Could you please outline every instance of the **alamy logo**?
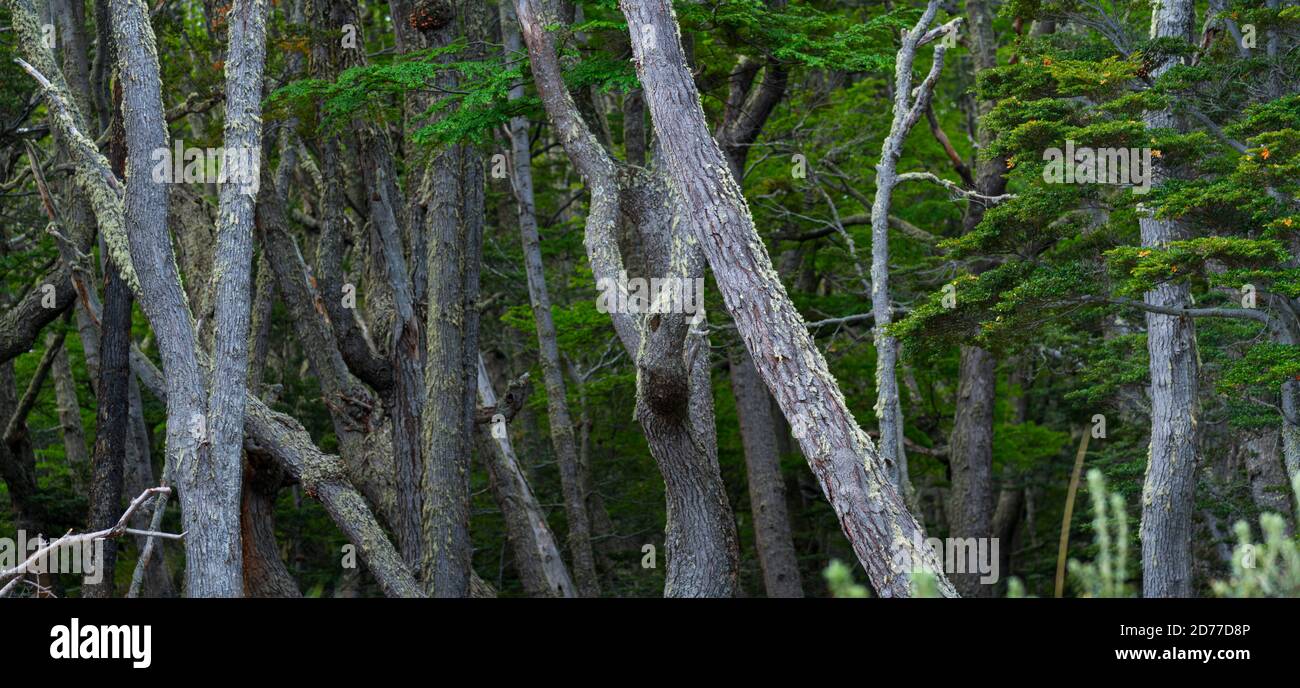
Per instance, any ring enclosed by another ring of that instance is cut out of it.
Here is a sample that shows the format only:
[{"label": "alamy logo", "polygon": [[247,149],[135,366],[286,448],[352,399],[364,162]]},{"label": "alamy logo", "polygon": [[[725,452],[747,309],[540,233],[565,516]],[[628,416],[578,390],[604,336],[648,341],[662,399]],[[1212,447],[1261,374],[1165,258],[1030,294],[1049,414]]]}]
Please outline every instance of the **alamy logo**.
[{"label": "alamy logo", "polygon": [[597,311],[604,313],[646,314],[653,313],[681,313],[693,315],[692,325],[700,324],[704,317],[703,295],[704,297],[704,278],[629,278],[624,270],[617,279],[601,278],[597,280],[597,287],[601,293],[597,300]]},{"label": "alamy logo", "polygon": [[238,184],[241,192],[247,195],[256,195],[260,184],[260,150],[245,148],[210,148],[186,147],[183,140],[177,139],[171,148],[157,148],[150,154],[153,162],[152,178],[155,183],[201,183]]},{"label": "alamy logo", "polygon": [[999,538],[933,538],[921,539],[919,533],[915,533],[910,547],[895,543],[895,564],[903,570],[912,571],[923,570],[923,548],[928,548],[942,566],[945,574],[980,574],[979,583],[986,585],[997,583],[1000,578]]},{"label": "alamy logo", "polygon": [[16,538],[0,538],[0,571],[9,571],[17,569],[16,573],[46,573],[83,575],[85,582],[95,584],[102,581],[102,571],[95,563],[103,560],[104,540],[98,539],[64,544],[44,552],[29,563],[32,555],[51,543],[40,536],[29,540],[24,530],[18,530]]},{"label": "alamy logo", "polygon": [[1145,194],[1150,190],[1153,174],[1153,152],[1151,148],[1102,148],[1076,147],[1074,140],[1067,140],[1064,150],[1054,147],[1044,150],[1043,160],[1048,161],[1043,171],[1043,180],[1052,184],[1105,184],[1130,186],[1132,193],[1139,195]]},{"label": "alamy logo", "polygon": [[50,657],[56,659],[131,659],[133,668],[148,668],[151,664],[151,625],[81,625],[79,619],[74,617],[68,625],[56,625],[51,630]]}]

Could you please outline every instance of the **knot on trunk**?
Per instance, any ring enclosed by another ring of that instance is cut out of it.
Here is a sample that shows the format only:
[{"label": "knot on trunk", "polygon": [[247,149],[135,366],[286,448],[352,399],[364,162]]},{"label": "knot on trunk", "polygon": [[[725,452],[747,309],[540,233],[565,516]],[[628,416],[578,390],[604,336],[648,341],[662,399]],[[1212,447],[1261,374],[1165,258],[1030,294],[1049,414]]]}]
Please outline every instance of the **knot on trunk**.
[{"label": "knot on trunk", "polygon": [[450,0],[417,0],[408,14],[407,21],[412,28],[427,34],[447,26],[455,18],[454,8]]},{"label": "knot on trunk", "polygon": [[686,418],[689,399],[689,386],[684,367],[678,363],[674,364],[643,366],[638,377],[638,398],[649,409],[661,416],[672,418]]}]

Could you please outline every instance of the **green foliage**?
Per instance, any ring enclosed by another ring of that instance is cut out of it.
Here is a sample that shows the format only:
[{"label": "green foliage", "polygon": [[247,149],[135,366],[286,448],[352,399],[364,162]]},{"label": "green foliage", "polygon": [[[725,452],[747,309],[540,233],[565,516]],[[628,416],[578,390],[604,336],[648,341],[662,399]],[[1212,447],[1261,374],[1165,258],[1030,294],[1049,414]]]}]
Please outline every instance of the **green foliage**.
[{"label": "green foliage", "polygon": [[908,28],[915,22],[915,10],[897,12],[846,22],[842,15],[821,10],[809,4],[791,4],[776,10],[760,0],[727,0],[718,4],[682,3],[677,5],[678,15],[685,26],[703,30],[720,31],[730,43],[747,46],[760,46],[778,60],[811,68],[859,72],[888,70],[893,64],[893,38],[900,30]]},{"label": "green foliage", "polygon": [[993,434],[993,459],[995,465],[1012,468],[1022,471],[1031,469],[1041,462],[1057,456],[1070,442],[1070,436],[1068,432],[1054,430],[1031,422],[1014,424],[1006,423],[996,425]]},{"label": "green foliage", "polygon": [[1300,379],[1300,347],[1288,344],[1271,342],[1261,342],[1250,347],[1242,357],[1230,363],[1219,380],[1220,389],[1227,394],[1254,386],[1277,386],[1286,381]]},{"label": "green foliage", "polygon": [[869,591],[863,586],[854,583],[851,568],[837,559],[831,561],[823,571],[823,575],[831,592],[831,596],[837,598],[865,598],[870,597]]},{"label": "green foliage", "polygon": [[[1213,581],[1212,588],[1216,596],[1242,598],[1292,598],[1300,596],[1300,552],[1295,535],[1288,533],[1286,520],[1280,514],[1267,513],[1260,515],[1260,524],[1264,537],[1264,542],[1254,542],[1248,524],[1239,522],[1233,527],[1239,541],[1232,558],[1232,573],[1227,581]],[[1300,504],[1300,475],[1291,482],[1297,505]]]},{"label": "green foliage", "polygon": [[1100,470],[1093,469],[1088,472],[1087,479],[1094,517],[1092,526],[1098,553],[1096,561],[1085,563],[1072,559],[1068,563],[1068,569],[1081,597],[1102,598],[1131,597],[1136,594],[1128,582],[1128,558],[1129,536],[1127,514],[1124,500],[1120,495],[1108,493]]},{"label": "green foliage", "polygon": [[1105,253],[1113,278],[1123,281],[1119,292],[1131,296],[1137,296],[1161,283],[1185,279],[1202,274],[1210,262],[1234,268],[1268,266],[1285,261],[1289,255],[1282,243],[1275,240],[1261,240],[1233,237],[1212,236],[1180,241],[1169,242],[1165,248],[1119,247]]}]

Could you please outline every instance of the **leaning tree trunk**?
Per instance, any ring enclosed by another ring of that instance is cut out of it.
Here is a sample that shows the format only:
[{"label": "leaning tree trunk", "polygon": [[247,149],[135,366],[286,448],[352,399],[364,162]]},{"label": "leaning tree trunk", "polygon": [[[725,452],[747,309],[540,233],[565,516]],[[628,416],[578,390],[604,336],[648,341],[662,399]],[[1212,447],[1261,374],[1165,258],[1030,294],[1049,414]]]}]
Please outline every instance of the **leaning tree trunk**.
[{"label": "leaning tree trunk", "polygon": [[[598,597],[600,591],[592,549],[590,520],[580,472],[580,467],[555,328],[542,258],[535,210],[531,164],[531,151],[528,119],[514,116],[509,123],[513,170],[512,182],[518,209],[518,219],[531,306],[536,324],[539,353],[547,399],[547,410],[552,442],[559,468],[567,518],[569,546],[580,594],[584,597]],[[501,22],[505,54],[510,59],[522,52],[522,40],[511,3],[504,1],[501,5]],[[523,84],[511,88],[510,99],[517,100],[524,96]]]},{"label": "leaning tree trunk", "polygon": [[[1151,434],[1140,527],[1144,597],[1189,597],[1192,593],[1192,521],[1197,438],[1198,351],[1192,318],[1147,311],[1146,318],[1150,373]],[[1151,37],[1190,40],[1194,18],[1193,4],[1188,0],[1163,0],[1152,15]],[[1147,216],[1140,219],[1142,246],[1156,249],[1182,236],[1182,229],[1176,222]],[[1163,283],[1145,294],[1145,303],[1170,309],[1190,306],[1190,287],[1185,284]],[[1176,124],[1172,110],[1148,111],[1144,118],[1148,129],[1173,128]],[[1154,80],[1173,66],[1176,58],[1165,58],[1150,71]],[[1157,178],[1163,171],[1160,165],[1153,166]]]},{"label": "leaning tree trunk", "polygon": [[[514,558],[524,589],[533,597],[576,597],[577,593],[541,507],[517,461],[504,419],[498,420],[494,417],[491,424],[479,424],[480,446],[488,450],[481,453],[488,471],[491,490],[502,512]],[[480,405],[487,409],[497,408],[498,401],[480,355],[478,361],[477,392]]]},{"label": "leaning tree trunk", "polygon": [[674,14],[667,0],[625,0],[621,5],[633,38],[633,53],[676,194],[715,275],[725,303],[760,374],[778,401],[874,587],[881,596],[909,596],[913,572],[923,571],[934,576],[943,595],[956,595],[933,551],[925,545],[923,531],[906,507],[869,439],[855,421],[825,361],[788,296],[755,229],[749,210],[718,146],[709,133],[694,80],[687,69]]}]

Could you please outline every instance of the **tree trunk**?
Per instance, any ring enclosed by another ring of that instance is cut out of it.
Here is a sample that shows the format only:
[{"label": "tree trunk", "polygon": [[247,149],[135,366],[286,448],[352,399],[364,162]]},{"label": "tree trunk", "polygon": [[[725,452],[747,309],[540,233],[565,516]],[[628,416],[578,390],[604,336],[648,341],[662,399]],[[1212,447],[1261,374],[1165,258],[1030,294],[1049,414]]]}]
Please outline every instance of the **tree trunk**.
[{"label": "tree trunk", "polygon": [[[76,382],[72,372],[66,348],[61,346],[56,354],[51,371],[56,395],[57,411],[65,452],[65,458],[74,476],[74,481],[79,478],[78,472],[89,463],[84,429],[81,415]],[[48,346],[54,334],[48,334],[46,340]]]},{"label": "tree trunk", "polygon": [[[992,354],[978,347],[962,346],[956,404],[956,414],[950,440],[949,456],[952,487],[948,515],[951,536],[955,538],[991,538],[994,507],[992,472],[992,436],[993,402],[996,388],[995,361]],[[953,576],[959,591],[965,596],[991,596],[993,587],[980,584],[977,571]]]},{"label": "tree trunk", "polygon": [[[518,209],[518,218],[531,305],[536,325],[540,361],[547,398],[547,410],[552,442],[559,468],[567,518],[569,545],[579,592],[583,597],[599,597],[600,589],[592,552],[590,519],[579,469],[579,461],[546,280],[535,211],[531,163],[531,151],[528,119],[514,116],[509,123],[513,168],[512,182]],[[502,2],[500,8],[505,53],[508,59],[523,52],[522,40],[511,2]],[[523,84],[511,88],[510,99],[517,100],[524,96]]]},{"label": "tree trunk", "polygon": [[[1192,593],[1192,558],[1191,549],[1194,476],[1197,459],[1197,401],[1199,356],[1191,318],[1146,312],[1148,353],[1150,363],[1151,435],[1140,529],[1142,545],[1143,596],[1147,597],[1189,597]],[[1190,0],[1163,0],[1152,15],[1151,37],[1190,40],[1195,13]],[[1176,222],[1148,217],[1139,218],[1143,247],[1162,249],[1167,242],[1181,237],[1183,231]],[[1190,306],[1190,290],[1186,284],[1165,283],[1146,293],[1144,302],[1156,306],[1177,308]],[[1148,128],[1170,128],[1176,125],[1172,110],[1148,111],[1144,118]],[[1154,80],[1174,65],[1174,58],[1166,58],[1150,71]],[[1163,177],[1161,165],[1154,165],[1155,178]]]},{"label": "tree trunk", "polygon": [[1245,441],[1243,446],[1245,464],[1252,500],[1259,511],[1275,513],[1283,517],[1289,525],[1289,530],[1293,530],[1295,511],[1292,502],[1292,488],[1281,459],[1281,438],[1278,429],[1270,429]]},{"label": "tree trunk", "polygon": [[[617,334],[637,368],[636,416],[665,482],[667,571],[665,597],[727,597],[735,593],[738,559],[734,522],[718,466],[707,334],[693,328],[686,313],[679,312],[644,314],[639,308],[607,308]],[[569,158],[586,182],[591,198],[586,220],[585,240],[589,262],[604,293],[620,304],[626,302],[629,277],[619,240],[621,235],[645,245],[646,275],[677,280],[702,279],[702,256],[683,231],[670,186],[660,173],[616,163],[595,138],[564,83],[553,37],[547,28],[553,22],[537,0],[515,0],[540,97]]]},{"label": "tree trunk", "polygon": [[229,46],[226,56],[226,103],[223,138],[224,150],[242,152],[248,165],[243,182],[229,180],[221,186],[216,234],[213,362],[207,413],[210,437],[210,466],[201,468],[195,463],[178,472],[183,491],[191,492],[198,488],[208,509],[219,504],[220,527],[193,525],[218,531],[209,543],[228,559],[226,564],[238,574],[241,558],[239,520],[243,470],[244,409],[247,396],[251,307],[252,238],[257,194],[254,184],[260,184],[262,123],[261,118],[268,4],[265,0],[234,0],[228,16]]},{"label": "tree trunk", "polygon": [[[515,564],[526,592],[535,597],[576,597],[577,593],[543,513],[523,472],[518,465],[505,422],[493,420],[491,424],[479,426],[480,443],[486,450],[481,454],[489,473],[490,487],[506,522],[507,535],[513,551]],[[495,408],[498,402],[480,355],[476,379],[479,404],[486,408]]]},{"label": "tree trunk", "polygon": [[928,76],[913,95],[913,67],[919,47],[933,32],[926,33],[938,9],[937,0],[931,0],[918,23],[904,37],[896,58],[893,113],[890,132],[883,143],[876,176],[876,191],[871,210],[872,240],[871,289],[872,311],[874,317],[873,338],[877,355],[875,375],[877,398],[875,409],[880,435],[880,459],[891,473],[896,487],[909,505],[915,503],[904,447],[904,423],[897,375],[898,341],[887,332],[892,322],[892,299],[890,289],[889,217],[893,191],[898,182],[897,166],[906,138],[922,113],[928,110],[937,78],[943,66],[945,48],[942,43],[935,47],[933,63]]},{"label": "tree trunk", "polygon": [[[129,384],[130,378],[129,355],[132,299],[130,291],[111,263],[107,271],[100,343],[100,373],[95,446],[90,489],[90,509],[87,521],[88,529],[95,530],[111,527],[120,518],[129,420]],[[110,538],[104,542],[99,583],[83,585],[83,596],[103,598],[113,597],[117,543]]]},{"label": "tree trunk", "polygon": [[284,475],[283,470],[272,462],[249,457],[249,462],[245,470],[241,502],[241,524],[242,530],[244,595],[251,598],[302,597],[295,580],[282,559],[275,535],[275,503]]},{"label": "tree trunk", "polygon": [[[4,482],[9,494],[14,524],[17,529],[27,531],[29,538],[41,533],[45,523],[45,511],[38,499],[38,489],[35,468],[35,457],[24,421],[18,428],[17,436],[11,441],[6,437],[0,435],[0,477]],[[19,406],[13,362],[7,361],[0,364],[0,416],[6,429],[11,425]]]},{"label": "tree trunk", "polygon": [[816,347],[775,272],[738,187],[716,142],[709,136],[697,89],[687,68],[672,7],[664,0],[627,0],[621,3],[632,33],[634,58],[682,210],[711,266],[728,309],[755,364],[794,429],[794,433],[878,593],[884,596],[908,596],[912,572],[920,570],[934,575],[943,594],[955,595],[932,551],[924,544],[923,531],[908,511],[870,441],[851,415],[820,351]]},{"label": "tree trunk", "polygon": [[[988,538],[993,536],[992,527],[994,504],[992,478],[992,428],[996,386],[995,376],[996,360],[992,354],[976,346],[961,346],[958,387],[954,424],[950,439],[951,504],[948,513],[952,537]],[[997,42],[993,30],[993,11],[989,0],[967,0],[966,9],[972,47],[974,76],[996,67]],[[975,191],[986,196],[997,196],[1005,190],[1004,165],[1000,160],[981,160],[976,163]],[[994,135],[984,122],[993,105],[990,101],[976,99],[976,140],[982,150],[992,146]],[[979,584],[979,574],[966,573],[953,578],[963,595],[990,596],[994,588]],[[965,232],[972,232],[982,220],[985,207],[973,199],[962,224]],[[972,271],[977,273],[988,266],[976,265]]]},{"label": "tree trunk", "polygon": [[[219,471],[226,479],[232,467],[214,465],[206,413],[206,392],[192,319],[182,288],[168,231],[168,186],[153,182],[151,152],[167,148],[167,133],[163,113],[158,57],[147,9],[141,0],[111,0],[114,34],[119,51],[127,159],[124,221],[130,250],[129,261],[117,262],[125,280],[140,287],[140,302],[156,334],[166,374],[168,407],[167,461],[176,468],[185,525],[190,534],[186,539],[188,595],[236,597],[242,595],[238,521],[238,485],[227,491],[227,480],[198,479],[200,471]],[[105,228],[105,217],[100,213],[101,230]]]},{"label": "tree trunk", "polygon": [[[733,356],[731,379],[747,469],[748,485],[757,549],[767,597],[803,597],[802,583],[787,510],[784,479],[781,472],[776,427],[772,420],[770,396],[747,353],[742,351]],[[749,370],[734,370],[742,366]]]}]

